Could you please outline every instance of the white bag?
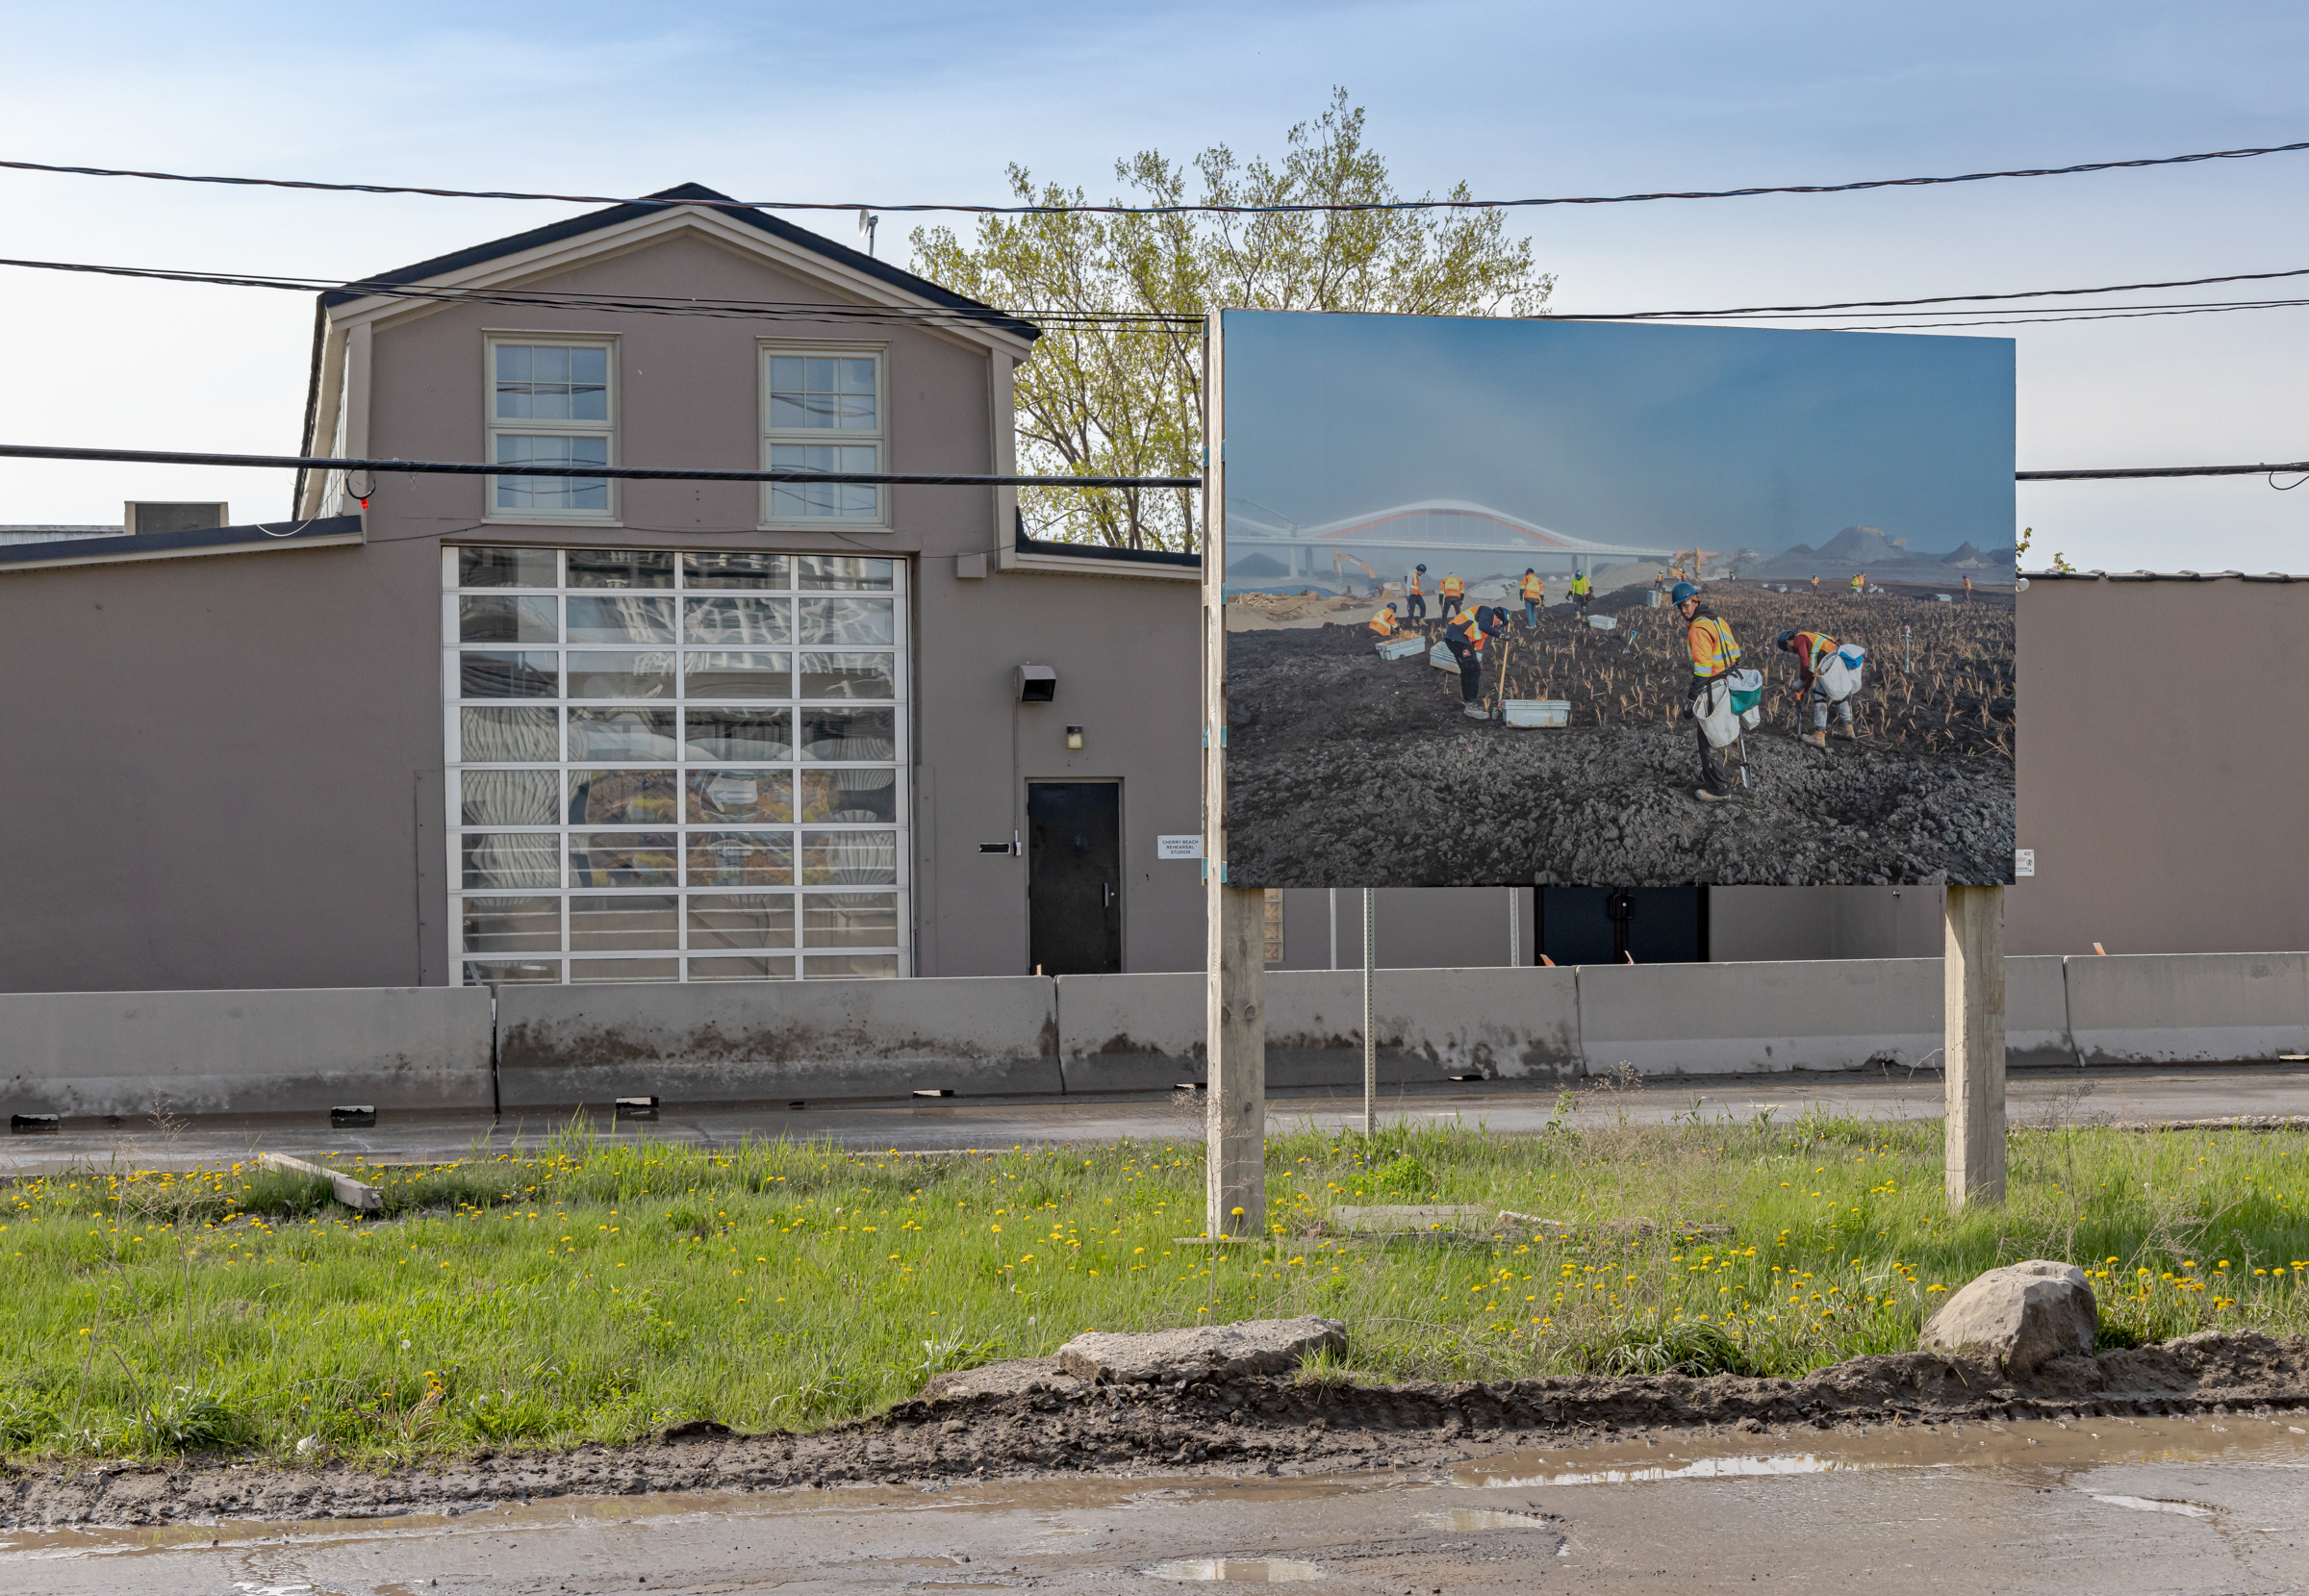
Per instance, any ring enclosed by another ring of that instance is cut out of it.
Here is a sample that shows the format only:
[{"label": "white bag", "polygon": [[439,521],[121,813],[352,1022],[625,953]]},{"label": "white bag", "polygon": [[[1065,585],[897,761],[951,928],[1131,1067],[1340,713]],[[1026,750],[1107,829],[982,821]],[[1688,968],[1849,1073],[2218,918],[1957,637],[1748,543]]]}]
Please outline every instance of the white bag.
[{"label": "white bag", "polygon": [[1711,747],[1721,748],[1739,739],[1742,728],[1742,717],[1731,708],[1731,691],[1728,682],[1720,680],[1707,685],[1693,702],[1692,712]]},{"label": "white bag", "polygon": [[1828,702],[1841,702],[1858,691],[1862,684],[1862,673],[1865,652],[1859,646],[1844,645],[1822,665],[1816,679]]}]

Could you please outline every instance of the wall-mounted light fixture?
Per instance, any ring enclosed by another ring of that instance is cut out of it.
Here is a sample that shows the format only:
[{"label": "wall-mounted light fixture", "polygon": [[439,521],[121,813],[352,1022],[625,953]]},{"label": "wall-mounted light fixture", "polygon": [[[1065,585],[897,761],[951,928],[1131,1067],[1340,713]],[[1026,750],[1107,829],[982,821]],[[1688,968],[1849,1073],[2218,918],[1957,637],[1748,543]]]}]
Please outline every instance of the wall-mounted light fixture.
[{"label": "wall-mounted light fixture", "polygon": [[1071,751],[1079,751],[1083,747],[1083,728],[1078,725],[1068,725],[1066,729],[1066,747]]}]

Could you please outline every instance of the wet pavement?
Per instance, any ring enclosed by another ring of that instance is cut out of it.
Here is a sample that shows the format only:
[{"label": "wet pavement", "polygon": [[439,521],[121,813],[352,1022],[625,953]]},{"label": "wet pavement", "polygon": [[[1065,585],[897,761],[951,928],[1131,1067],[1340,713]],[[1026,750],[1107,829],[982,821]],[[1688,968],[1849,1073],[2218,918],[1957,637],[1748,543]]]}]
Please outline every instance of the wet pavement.
[{"label": "wet pavement", "polygon": [[[657,1122],[598,1122],[597,1130],[623,1140],[668,1139],[710,1146],[780,1135],[827,1139],[853,1149],[940,1152],[1052,1143],[1200,1138],[1200,1105],[1185,1110],[1167,1096],[1116,1094],[1092,1097],[952,1100],[786,1108],[665,1109]],[[1690,1117],[1746,1122],[1764,1112],[1782,1123],[1810,1109],[1887,1120],[1940,1118],[1943,1089],[1936,1073],[1857,1074],[1661,1078],[1625,1091],[1497,1080],[1382,1094],[1381,1112],[1387,1122],[1456,1123],[1510,1133],[1539,1131],[1565,1111],[1559,1101],[1568,1089],[1576,1115],[1654,1124]],[[374,1129],[331,1129],[320,1116],[197,1120],[171,1127],[66,1121],[60,1133],[13,1135],[0,1144],[0,1175],[55,1172],[78,1163],[123,1160],[146,1167],[212,1167],[266,1150],[322,1159],[333,1153],[385,1162],[442,1160],[542,1143],[570,1122],[567,1114],[384,1117]],[[2015,1124],[2191,1123],[2242,1116],[2309,1118],[2309,1064],[2014,1073],[2009,1085],[2010,1111]],[[1278,1092],[1269,1102],[1269,1133],[1360,1126],[1360,1093],[1342,1091]]]},{"label": "wet pavement", "polygon": [[544,1500],[448,1517],[0,1533],[0,1590],[48,1593],[159,1591],[281,1596],[474,1592],[1158,1591],[1202,1583],[1292,1583],[1354,1593],[1565,1590],[1684,1591],[1763,1586],[1817,1591],[2245,1592],[2309,1588],[2309,1414],[1900,1426],[1788,1439],[1720,1432],[1471,1455],[1446,1474],[1055,1479],[1041,1482]]}]

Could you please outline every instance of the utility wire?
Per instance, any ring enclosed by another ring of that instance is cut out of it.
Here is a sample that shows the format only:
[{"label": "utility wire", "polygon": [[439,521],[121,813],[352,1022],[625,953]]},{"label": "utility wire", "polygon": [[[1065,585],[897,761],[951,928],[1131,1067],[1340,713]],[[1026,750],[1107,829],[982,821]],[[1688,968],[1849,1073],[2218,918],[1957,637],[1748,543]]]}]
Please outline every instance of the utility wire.
[{"label": "utility wire", "polygon": [[[1178,489],[1202,487],[1201,476],[1166,477],[824,472],[797,469],[738,470],[579,465],[559,466],[286,456],[0,444],[0,458],[13,458],[433,474],[643,480],[761,482],[908,486],[1005,486],[1089,489]],[[2038,481],[2309,473],[2309,462],[2194,467],[2111,469],[2016,472],[2017,481]]]},{"label": "utility wire", "polygon": [[749,201],[501,190],[469,190],[445,188],[246,177],[0,161],[0,168],[53,174],[341,192],[668,208],[685,205],[765,211],[860,211],[902,213],[933,212],[1004,215],[1059,214],[1143,215],[1212,214],[1252,215],[1379,211],[1468,210],[1736,198],[1776,194],[1824,194],[1882,189],[1952,185],[2011,178],[2032,178],[2245,159],[2309,149],[2308,140],[2272,146],[2249,147],[2163,157],[2099,161],[2062,166],[2003,169],[1941,176],[1869,180],[1834,184],[1758,186],[1711,190],[1668,190],[1621,194],[1487,200],[1448,198],[1377,202],[1307,202],[1282,205],[1200,204],[1143,206],[1107,205],[993,205],[777,200]]}]

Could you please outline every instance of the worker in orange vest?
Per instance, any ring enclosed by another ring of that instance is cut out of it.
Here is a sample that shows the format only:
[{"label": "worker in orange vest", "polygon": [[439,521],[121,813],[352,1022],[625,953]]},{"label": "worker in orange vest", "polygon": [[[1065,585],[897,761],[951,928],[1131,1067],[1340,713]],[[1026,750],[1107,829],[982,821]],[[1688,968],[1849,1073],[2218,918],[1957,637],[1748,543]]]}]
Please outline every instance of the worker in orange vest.
[{"label": "worker in orange vest", "polygon": [[[1828,635],[1811,631],[1784,630],[1776,638],[1777,648],[1793,656],[1797,670],[1800,701],[1811,704],[1814,730],[1799,735],[1802,742],[1826,751],[1831,705],[1817,679],[1824,663],[1838,651],[1839,641]],[[1838,734],[1840,740],[1857,740],[1851,702],[1847,699],[1834,705],[1840,728]]]},{"label": "worker in orange vest", "polygon": [[1857,573],[1851,578],[1850,589],[1853,596],[1860,596],[1864,593],[1866,582],[1865,573]]},{"label": "worker in orange vest", "polygon": [[1527,625],[1535,627],[1539,609],[1544,603],[1544,580],[1536,574],[1535,568],[1528,568],[1521,578],[1520,594],[1524,606],[1524,616]]},{"label": "worker in orange vest", "polygon": [[1810,578],[1810,583],[1813,594],[1816,596],[1819,590],[1819,577],[1815,574]]},{"label": "worker in orange vest", "polygon": [[1369,628],[1382,639],[1392,638],[1398,631],[1396,606],[1389,601],[1368,622]]},{"label": "worker in orange vest", "polygon": [[1407,619],[1411,621],[1420,621],[1424,620],[1426,610],[1422,579],[1428,569],[1424,564],[1418,564],[1407,577],[1406,588],[1408,600]]},{"label": "worker in orange vest", "polygon": [[1969,603],[1972,599],[1973,588],[1972,580],[1968,573],[1963,576],[1963,583],[1965,601]]},{"label": "worker in orange vest", "polygon": [[1503,632],[1508,624],[1505,611],[1488,606],[1461,609],[1444,627],[1443,640],[1459,670],[1464,715],[1476,719],[1488,719],[1488,712],[1479,704],[1483,665],[1483,648],[1487,640]]},{"label": "worker in orange vest", "polygon": [[[1687,641],[1693,671],[1691,702],[1695,708],[1702,696],[1733,671],[1741,654],[1728,623],[1710,610],[1690,583],[1678,583],[1670,598],[1687,625]],[[1694,794],[1704,804],[1728,800],[1731,795],[1721,751],[1709,742],[1705,725],[1696,725],[1700,759],[1701,784]]]},{"label": "worker in orange vest", "polygon": [[1456,573],[1446,575],[1440,584],[1439,593],[1443,602],[1442,613],[1445,619],[1449,619],[1460,609],[1464,594],[1464,584]]}]

